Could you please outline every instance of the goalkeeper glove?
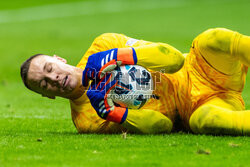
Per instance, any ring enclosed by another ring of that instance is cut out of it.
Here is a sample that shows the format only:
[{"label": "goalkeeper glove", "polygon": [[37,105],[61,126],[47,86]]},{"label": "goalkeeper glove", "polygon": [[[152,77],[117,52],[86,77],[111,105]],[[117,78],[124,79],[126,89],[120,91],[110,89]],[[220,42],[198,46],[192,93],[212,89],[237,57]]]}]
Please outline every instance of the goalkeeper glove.
[{"label": "goalkeeper glove", "polygon": [[118,123],[123,123],[126,119],[128,113],[128,109],[126,108],[119,107],[115,106],[112,100],[108,95],[111,89],[113,89],[117,84],[117,80],[114,79],[114,80],[110,82],[112,74],[108,74],[98,83],[92,82],[87,92],[87,95],[91,103],[91,104],[96,111],[98,115],[102,118],[107,120],[110,121]]},{"label": "goalkeeper glove", "polygon": [[137,64],[137,57],[134,48],[114,48],[116,49],[112,49],[105,51],[96,53],[90,56],[89,57],[84,71],[83,72],[82,82],[83,86],[88,86],[88,82],[90,78],[92,80],[96,79],[100,79],[104,77],[106,73],[111,71],[115,69],[118,66],[127,64],[129,65],[133,65]]}]

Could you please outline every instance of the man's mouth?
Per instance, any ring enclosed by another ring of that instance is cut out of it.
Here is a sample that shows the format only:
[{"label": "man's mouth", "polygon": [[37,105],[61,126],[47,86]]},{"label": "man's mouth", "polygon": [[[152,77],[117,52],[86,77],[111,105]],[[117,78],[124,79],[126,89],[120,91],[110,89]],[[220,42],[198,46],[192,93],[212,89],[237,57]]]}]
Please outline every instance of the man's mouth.
[{"label": "man's mouth", "polygon": [[64,78],[63,82],[63,86],[61,87],[65,88],[67,86],[68,82],[68,75]]}]

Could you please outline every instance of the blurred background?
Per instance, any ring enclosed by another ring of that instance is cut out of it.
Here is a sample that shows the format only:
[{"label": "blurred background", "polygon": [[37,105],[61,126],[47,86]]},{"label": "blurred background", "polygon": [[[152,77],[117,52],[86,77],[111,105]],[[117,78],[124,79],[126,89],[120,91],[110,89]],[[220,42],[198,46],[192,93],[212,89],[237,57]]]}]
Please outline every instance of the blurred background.
[{"label": "blurred background", "polygon": [[[103,33],[108,32],[122,33],[134,38],[147,40],[157,42],[165,42],[175,47],[184,53],[189,51],[192,40],[200,33],[209,28],[218,27],[223,27],[238,31],[244,34],[250,35],[250,0],[244,0],[166,0],[94,0],[90,1],[76,0],[13,0],[11,1],[0,1],[0,92],[0,118],[25,119],[31,118],[65,119],[65,127],[73,131],[75,131],[71,121],[70,110],[67,99],[57,98],[56,103],[52,100],[44,98],[26,89],[21,81],[20,72],[20,64],[32,55],[39,53],[50,55],[56,54],[67,59],[69,64],[76,65],[92,42],[94,38]],[[250,91],[246,90],[244,93],[244,98],[249,97]],[[246,102],[248,108],[250,105],[249,99]],[[0,120],[0,127],[5,128]]]}]

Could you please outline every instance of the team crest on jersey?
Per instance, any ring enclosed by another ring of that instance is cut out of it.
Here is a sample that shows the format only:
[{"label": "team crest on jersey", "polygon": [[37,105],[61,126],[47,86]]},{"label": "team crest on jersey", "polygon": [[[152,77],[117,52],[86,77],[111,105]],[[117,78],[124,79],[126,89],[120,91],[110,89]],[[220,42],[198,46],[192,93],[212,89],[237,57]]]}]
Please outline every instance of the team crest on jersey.
[{"label": "team crest on jersey", "polygon": [[126,43],[127,46],[132,46],[139,40],[132,38],[130,38]]}]

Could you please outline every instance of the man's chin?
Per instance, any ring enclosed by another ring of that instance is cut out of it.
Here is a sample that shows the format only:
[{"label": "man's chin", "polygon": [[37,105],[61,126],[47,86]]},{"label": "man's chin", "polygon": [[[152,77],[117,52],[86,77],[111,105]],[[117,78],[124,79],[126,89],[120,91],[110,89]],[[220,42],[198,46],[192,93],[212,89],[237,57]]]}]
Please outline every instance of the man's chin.
[{"label": "man's chin", "polygon": [[75,88],[70,88],[67,92],[66,94],[66,92],[60,97],[63,97],[69,99],[76,99],[80,97],[81,97],[84,92],[85,91],[81,88],[84,86],[78,85],[80,86],[76,86]]}]

